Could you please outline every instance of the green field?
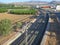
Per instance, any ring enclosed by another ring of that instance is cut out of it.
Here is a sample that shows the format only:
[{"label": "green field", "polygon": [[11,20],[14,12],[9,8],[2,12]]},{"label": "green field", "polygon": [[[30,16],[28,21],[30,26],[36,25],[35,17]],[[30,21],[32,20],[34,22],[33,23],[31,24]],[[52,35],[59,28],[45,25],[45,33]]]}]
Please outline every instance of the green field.
[{"label": "green field", "polygon": [[7,12],[9,10],[5,8],[0,8],[0,13]]}]

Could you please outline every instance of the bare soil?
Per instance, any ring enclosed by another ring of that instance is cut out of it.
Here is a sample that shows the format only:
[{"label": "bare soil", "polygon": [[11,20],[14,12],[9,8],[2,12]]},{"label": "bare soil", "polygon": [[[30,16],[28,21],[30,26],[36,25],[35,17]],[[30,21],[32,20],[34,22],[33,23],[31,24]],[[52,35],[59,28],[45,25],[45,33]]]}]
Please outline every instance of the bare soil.
[{"label": "bare soil", "polygon": [[34,15],[20,15],[10,14],[4,13],[0,13],[0,20],[4,19],[8,19],[12,21],[12,23],[14,23],[18,21],[24,22],[27,21],[31,21],[31,18],[28,18]]}]

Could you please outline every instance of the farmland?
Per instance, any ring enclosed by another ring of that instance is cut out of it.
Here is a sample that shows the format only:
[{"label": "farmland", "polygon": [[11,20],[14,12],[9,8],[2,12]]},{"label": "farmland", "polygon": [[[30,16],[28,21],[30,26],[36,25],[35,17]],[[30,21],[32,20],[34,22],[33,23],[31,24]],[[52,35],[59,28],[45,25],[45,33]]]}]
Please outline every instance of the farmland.
[{"label": "farmland", "polygon": [[28,18],[32,16],[33,15],[20,15],[10,14],[4,13],[0,13],[0,20],[4,19],[8,19],[12,21],[12,23],[14,23],[18,21],[23,21],[21,22],[29,21],[32,19]]}]

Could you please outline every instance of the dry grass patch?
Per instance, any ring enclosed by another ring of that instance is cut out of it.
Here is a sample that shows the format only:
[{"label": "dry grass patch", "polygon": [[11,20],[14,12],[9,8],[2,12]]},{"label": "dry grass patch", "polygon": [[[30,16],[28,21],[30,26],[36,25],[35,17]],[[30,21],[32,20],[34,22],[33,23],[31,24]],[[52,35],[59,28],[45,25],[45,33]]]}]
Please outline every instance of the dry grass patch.
[{"label": "dry grass patch", "polygon": [[0,20],[4,19],[8,19],[12,21],[12,23],[14,23],[18,21],[25,22],[26,21],[30,21],[32,19],[28,18],[34,15],[20,15],[10,14],[4,13],[0,13]]}]

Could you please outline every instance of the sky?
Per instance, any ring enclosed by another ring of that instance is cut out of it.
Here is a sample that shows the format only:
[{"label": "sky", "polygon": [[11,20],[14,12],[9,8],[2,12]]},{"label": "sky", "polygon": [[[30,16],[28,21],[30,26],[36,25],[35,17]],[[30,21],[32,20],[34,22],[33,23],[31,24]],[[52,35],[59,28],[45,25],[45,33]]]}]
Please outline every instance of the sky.
[{"label": "sky", "polygon": [[[35,1],[33,0],[0,0],[0,2],[6,3],[17,2],[22,2],[31,1]],[[37,1],[45,1],[49,2],[53,0],[34,0]]]}]

